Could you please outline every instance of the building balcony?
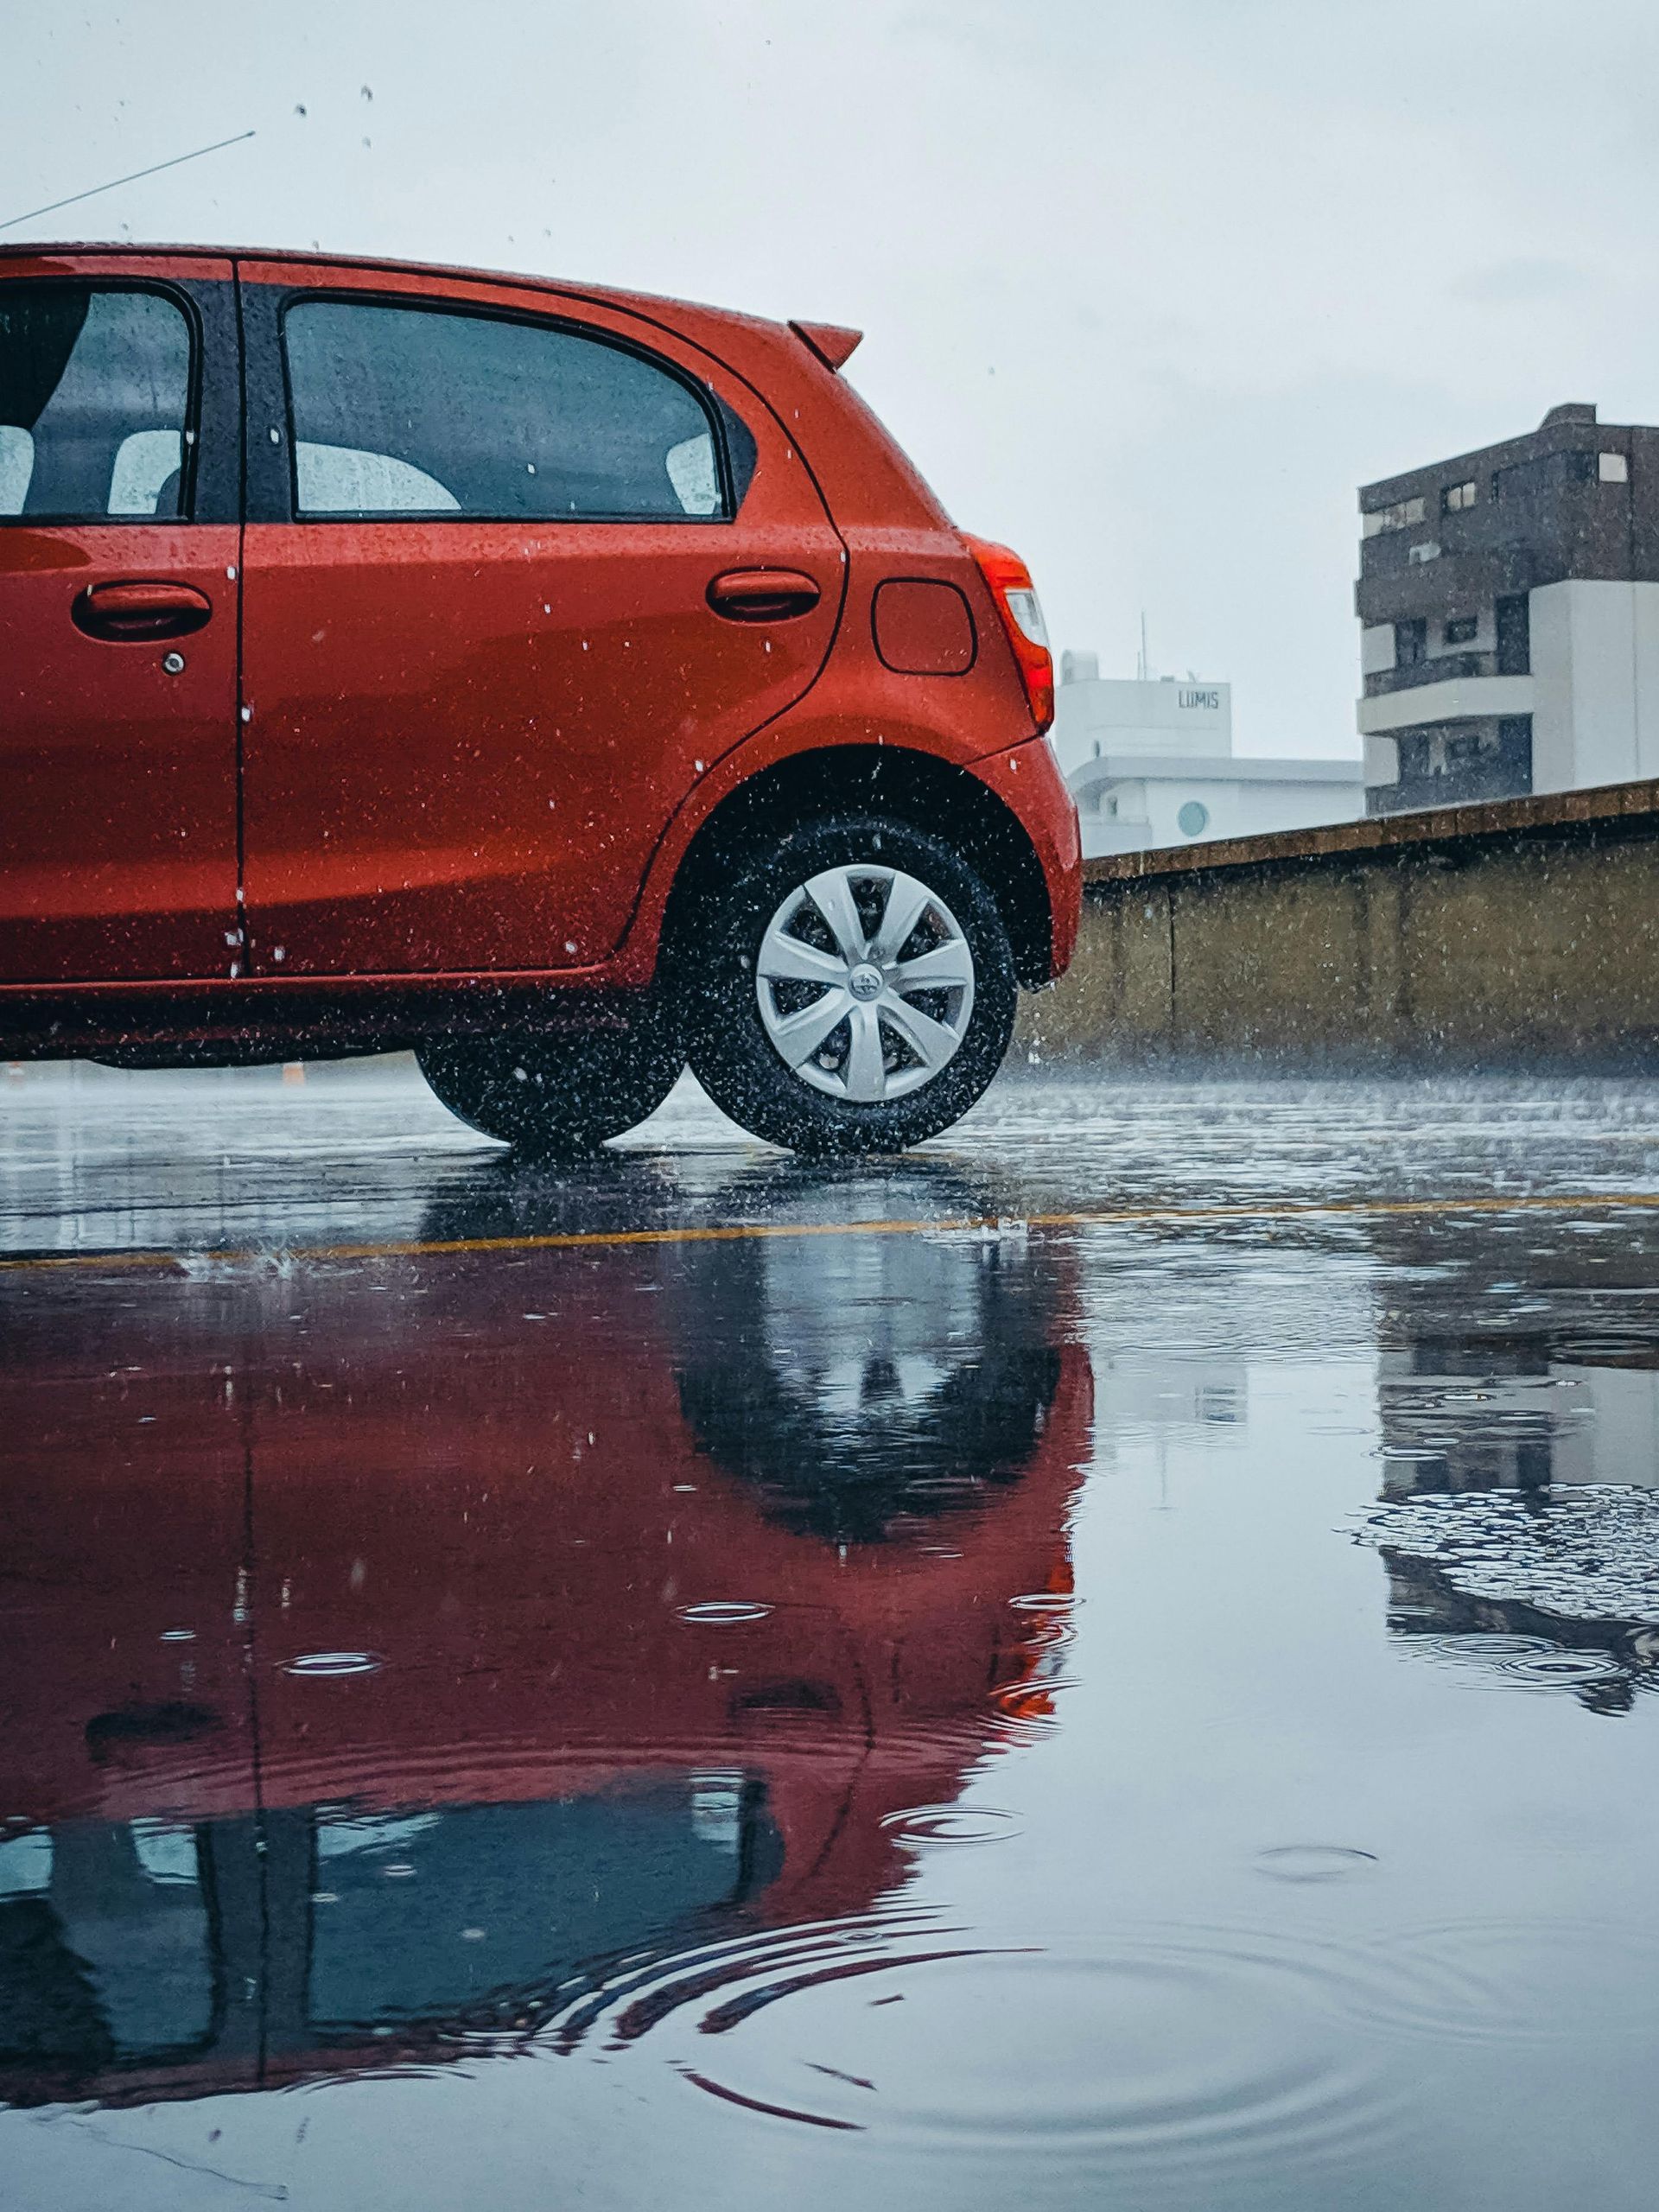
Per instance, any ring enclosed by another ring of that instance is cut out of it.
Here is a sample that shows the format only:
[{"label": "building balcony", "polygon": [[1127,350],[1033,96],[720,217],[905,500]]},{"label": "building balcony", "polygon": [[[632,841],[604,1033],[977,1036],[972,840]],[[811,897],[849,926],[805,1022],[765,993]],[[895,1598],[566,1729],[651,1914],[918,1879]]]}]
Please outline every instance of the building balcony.
[{"label": "building balcony", "polygon": [[1438,618],[1491,603],[1497,597],[1527,593],[1536,585],[1551,580],[1550,566],[1535,550],[1463,550],[1448,546],[1439,561],[1404,565],[1383,574],[1363,572],[1355,588],[1356,611],[1367,626],[1415,617]]},{"label": "building balcony", "polygon": [[1417,662],[1370,673],[1364,677],[1365,696],[1369,698],[1451,680],[1491,677],[1499,674],[1496,653],[1471,651],[1436,654]]},{"label": "building balcony", "polygon": [[1357,702],[1357,728],[1363,737],[1436,723],[1531,715],[1534,708],[1534,678],[1530,676],[1502,676],[1483,673],[1446,678],[1440,671],[1447,661],[1488,661],[1492,656],[1441,656],[1395,674],[1407,674],[1419,680],[1395,690],[1363,697]]}]

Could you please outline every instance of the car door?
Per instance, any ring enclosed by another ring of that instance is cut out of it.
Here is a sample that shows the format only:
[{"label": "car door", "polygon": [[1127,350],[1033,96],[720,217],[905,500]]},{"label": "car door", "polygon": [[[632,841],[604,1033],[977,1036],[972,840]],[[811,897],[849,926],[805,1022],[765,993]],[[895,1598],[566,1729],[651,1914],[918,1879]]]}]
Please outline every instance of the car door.
[{"label": "car door", "polygon": [[308,975],[577,969],[602,962],[623,937],[653,847],[699,773],[810,686],[835,633],[844,574],[842,548],[804,466],[755,396],[691,346],[624,314],[507,287],[368,271],[241,264],[250,381],[245,622],[245,875],[255,972]]},{"label": "car door", "polygon": [[237,957],[237,606],[238,554],[239,396],[231,264],[206,258],[110,256],[0,260],[0,982],[65,982],[225,976]]}]

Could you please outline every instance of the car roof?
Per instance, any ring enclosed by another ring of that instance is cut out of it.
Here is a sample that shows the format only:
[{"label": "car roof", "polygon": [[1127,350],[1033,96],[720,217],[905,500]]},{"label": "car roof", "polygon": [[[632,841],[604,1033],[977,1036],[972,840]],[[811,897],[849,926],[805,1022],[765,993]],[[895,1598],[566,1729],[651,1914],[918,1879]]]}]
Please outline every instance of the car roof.
[{"label": "car roof", "polygon": [[950,528],[947,514],[913,466],[836,371],[813,333],[836,338],[852,334],[817,325],[801,326],[698,302],[543,276],[308,249],[127,240],[0,241],[0,270],[22,260],[71,264],[77,259],[287,263],[302,268],[377,271],[510,287],[626,314],[698,346],[747,384],[813,456],[811,469],[839,525],[891,524],[898,518],[922,529]]},{"label": "car roof", "polygon": [[695,322],[710,330],[716,327],[776,337],[787,334],[787,326],[781,321],[678,298],[524,272],[409,260],[389,256],[346,254],[298,248],[121,240],[0,241],[0,260],[79,257],[261,261],[419,276],[514,286],[607,306],[672,327]]}]

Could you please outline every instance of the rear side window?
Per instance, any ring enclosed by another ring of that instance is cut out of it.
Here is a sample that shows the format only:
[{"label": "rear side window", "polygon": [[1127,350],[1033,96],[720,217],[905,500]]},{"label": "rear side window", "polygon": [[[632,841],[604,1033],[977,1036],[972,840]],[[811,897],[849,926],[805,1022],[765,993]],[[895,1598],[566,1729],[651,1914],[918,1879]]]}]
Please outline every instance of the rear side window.
[{"label": "rear side window", "polygon": [[295,511],[302,517],[407,515],[588,520],[721,518],[729,512],[721,454],[710,413],[695,391],[664,366],[618,346],[563,329],[462,313],[334,300],[302,302],[290,308],[283,324],[293,429]]},{"label": "rear side window", "polygon": [[65,284],[8,284],[0,288],[0,519],[86,520],[180,516],[191,387],[191,332],[185,314],[170,300],[155,292]]}]

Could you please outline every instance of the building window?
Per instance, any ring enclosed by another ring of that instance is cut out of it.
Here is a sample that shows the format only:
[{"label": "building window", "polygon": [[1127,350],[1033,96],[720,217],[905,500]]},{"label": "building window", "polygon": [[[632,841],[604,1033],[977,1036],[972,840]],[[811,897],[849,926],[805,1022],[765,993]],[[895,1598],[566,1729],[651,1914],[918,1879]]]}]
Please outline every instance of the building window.
[{"label": "building window", "polygon": [[1628,457],[1621,452],[1602,451],[1598,457],[1599,481],[1623,483],[1629,480]]},{"label": "building window", "polygon": [[1472,643],[1478,638],[1478,619],[1475,614],[1447,619],[1443,626],[1443,643],[1449,646]]},{"label": "building window", "polygon": [[1412,527],[1423,522],[1426,515],[1426,501],[1421,496],[1401,501],[1384,509],[1362,513],[1362,536],[1366,538],[1385,532]]},{"label": "building window", "polygon": [[1496,604],[1496,631],[1497,674],[1502,675],[1524,675],[1530,672],[1529,635],[1529,598],[1522,594],[1498,598]]},{"label": "building window", "polygon": [[1408,559],[1411,563],[1421,565],[1429,563],[1440,557],[1442,548],[1439,541],[1425,540],[1413,544],[1408,550]]},{"label": "building window", "polygon": [[1424,660],[1427,651],[1427,620],[1421,617],[1395,623],[1395,663],[1397,667],[1420,664]]},{"label": "building window", "polygon": [[1505,467],[1493,473],[1491,494],[1496,501],[1544,498],[1568,486],[1591,482],[1597,474],[1597,456],[1589,451],[1575,450],[1547,454]]},{"label": "building window", "polygon": [[1532,789],[1532,718],[1529,715],[1500,718],[1497,726],[1497,747],[1506,790],[1516,795],[1529,795]]},{"label": "building window", "polygon": [[1211,818],[1209,810],[1201,801],[1190,800],[1181,804],[1177,816],[1177,825],[1182,834],[1190,838],[1198,838],[1207,830]]},{"label": "building window", "polygon": [[1478,501],[1478,486],[1475,480],[1468,480],[1442,489],[1440,504],[1442,514],[1461,512],[1473,506]]}]

